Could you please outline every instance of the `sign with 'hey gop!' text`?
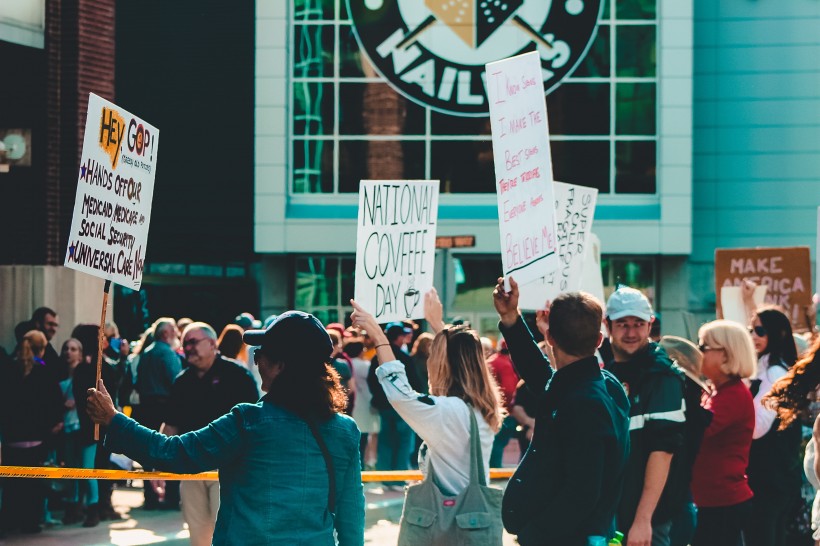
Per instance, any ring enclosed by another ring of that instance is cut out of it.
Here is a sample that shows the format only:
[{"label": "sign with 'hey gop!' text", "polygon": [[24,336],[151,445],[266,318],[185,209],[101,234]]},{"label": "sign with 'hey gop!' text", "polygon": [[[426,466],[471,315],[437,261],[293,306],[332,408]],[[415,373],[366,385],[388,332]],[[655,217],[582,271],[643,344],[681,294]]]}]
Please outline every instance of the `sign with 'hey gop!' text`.
[{"label": "sign with 'hey gop!' text", "polygon": [[140,287],[143,273],[155,177],[159,131],[155,127],[99,96],[90,93],[73,218],[64,265],[136,290]]},{"label": "sign with 'hey gop!' text", "polygon": [[433,286],[439,186],[439,181],[415,180],[375,181],[363,179],[360,184],[354,298],[381,323],[424,317],[423,297]]},{"label": "sign with 'hey gop!' text", "polygon": [[485,65],[490,112],[500,231],[502,265],[505,278],[511,276],[521,285],[543,278],[558,268],[553,182],[546,103],[538,53],[533,52]]}]

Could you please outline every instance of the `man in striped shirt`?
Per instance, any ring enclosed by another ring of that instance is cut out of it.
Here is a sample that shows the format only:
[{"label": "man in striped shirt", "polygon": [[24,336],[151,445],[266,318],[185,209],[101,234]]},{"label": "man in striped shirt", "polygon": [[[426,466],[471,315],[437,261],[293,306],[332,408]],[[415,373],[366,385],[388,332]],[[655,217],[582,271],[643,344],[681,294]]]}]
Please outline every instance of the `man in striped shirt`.
[{"label": "man in striped shirt", "polygon": [[606,320],[613,356],[606,366],[623,384],[630,402],[630,435],[631,451],[627,465],[624,488],[617,512],[618,529],[626,533],[626,546],[669,546],[672,520],[683,507],[688,486],[683,471],[684,457],[679,456],[683,447],[686,412],[683,374],[676,368],[663,348],[649,339],[651,325],[654,318],[651,304],[642,292],[628,287],[621,287],[612,294],[607,303]]}]

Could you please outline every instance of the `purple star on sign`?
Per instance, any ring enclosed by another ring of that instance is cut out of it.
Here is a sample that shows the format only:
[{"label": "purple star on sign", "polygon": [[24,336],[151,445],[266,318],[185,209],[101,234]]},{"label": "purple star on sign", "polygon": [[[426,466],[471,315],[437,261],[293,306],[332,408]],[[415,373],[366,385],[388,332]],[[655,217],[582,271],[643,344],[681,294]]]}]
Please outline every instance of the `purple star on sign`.
[{"label": "purple star on sign", "polygon": [[75,246],[73,245],[72,244],[69,248],[69,253],[72,258],[75,252]]},{"label": "purple star on sign", "polygon": [[86,170],[87,170],[85,165],[84,164],[81,168],[81,179],[85,179],[86,175]]}]

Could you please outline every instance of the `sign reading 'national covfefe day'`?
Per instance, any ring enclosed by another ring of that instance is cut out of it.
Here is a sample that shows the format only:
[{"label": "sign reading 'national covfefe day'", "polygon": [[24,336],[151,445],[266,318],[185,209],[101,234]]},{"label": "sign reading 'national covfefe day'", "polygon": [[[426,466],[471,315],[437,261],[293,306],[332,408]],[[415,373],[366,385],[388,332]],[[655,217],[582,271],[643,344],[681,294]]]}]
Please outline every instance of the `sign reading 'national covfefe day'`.
[{"label": "sign reading 'national covfefe day'", "polygon": [[548,124],[540,61],[536,51],[489,64],[486,68],[487,88],[490,101],[490,115],[501,241],[502,266],[505,278],[511,275],[521,285],[542,278],[559,267],[556,249],[554,195]]},{"label": "sign reading 'national covfefe day'", "polygon": [[744,278],[766,287],[765,302],[781,307],[786,313],[796,331],[804,331],[807,327],[805,308],[811,304],[811,271],[809,247],[785,247],[774,248],[716,249],[715,254],[715,274],[718,316],[722,316],[720,289],[725,286],[740,286]]},{"label": "sign reading 'national covfefe day'", "polygon": [[410,99],[427,107],[459,116],[487,116],[488,102],[483,75],[485,63],[517,55],[536,47],[541,69],[539,79],[548,93],[571,73],[584,57],[595,35],[598,18],[603,6],[603,0],[346,0],[357,42],[378,72],[398,91]]},{"label": "sign reading 'national covfefe day'", "polygon": [[433,286],[439,181],[409,180],[385,181],[362,180],[360,184],[355,285],[355,300],[381,323],[410,319],[423,318],[423,296]]},{"label": "sign reading 'national covfefe day'", "polygon": [[[546,301],[551,300],[561,293],[581,290],[585,263],[588,256],[587,247],[591,242],[591,231],[598,190],[594,188],[563,183],[554,182],[558,268],[543,278],[520,287],[519,305],[523,309],[543,309]],[[597,267],[592,262],[589,267]]]},{"label": "sign reading 'national covfefe day'", "polygon": [[141,286],[147,242],[156,167],[159,131],[155,127],[99,96],[90,94],[74,213],[64,265],[136,290]]}]

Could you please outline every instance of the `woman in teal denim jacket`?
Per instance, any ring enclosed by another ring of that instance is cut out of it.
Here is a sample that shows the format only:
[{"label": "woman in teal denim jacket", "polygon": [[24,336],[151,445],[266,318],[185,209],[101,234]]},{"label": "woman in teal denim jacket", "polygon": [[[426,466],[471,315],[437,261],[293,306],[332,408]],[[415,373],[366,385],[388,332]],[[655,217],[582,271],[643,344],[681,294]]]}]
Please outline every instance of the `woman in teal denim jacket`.
[{"label": "woman in teal denim jacket", "polygon": [[[221,501],[213,541],[217,545],[329,545],[338,544],[342,546],[363,544],[364,508],[359,455],[360,433],[353,420],[342,414],[345,402],[337,374],[325,364],[331,352],[330,341],[320,322],[314,316],[291,310],[280,316],[266,331],[246,331],[245,342],[262,346],[254,353],[267,394],[257,404],[240,404],[205,428],[178,436],[168,437],[141,426],[135,421],[116,411],[101,381],[97,389],[89,389],[88,412],[94,421],[107,426],[105,445],[114,452],[122,453],[146,466],[177,473],[195,473],[218,469]],[[306,421],[313,422],[327,447],[333,462],[336,489],[335,516],[330,513],[328,471],[322,452]]]}]

